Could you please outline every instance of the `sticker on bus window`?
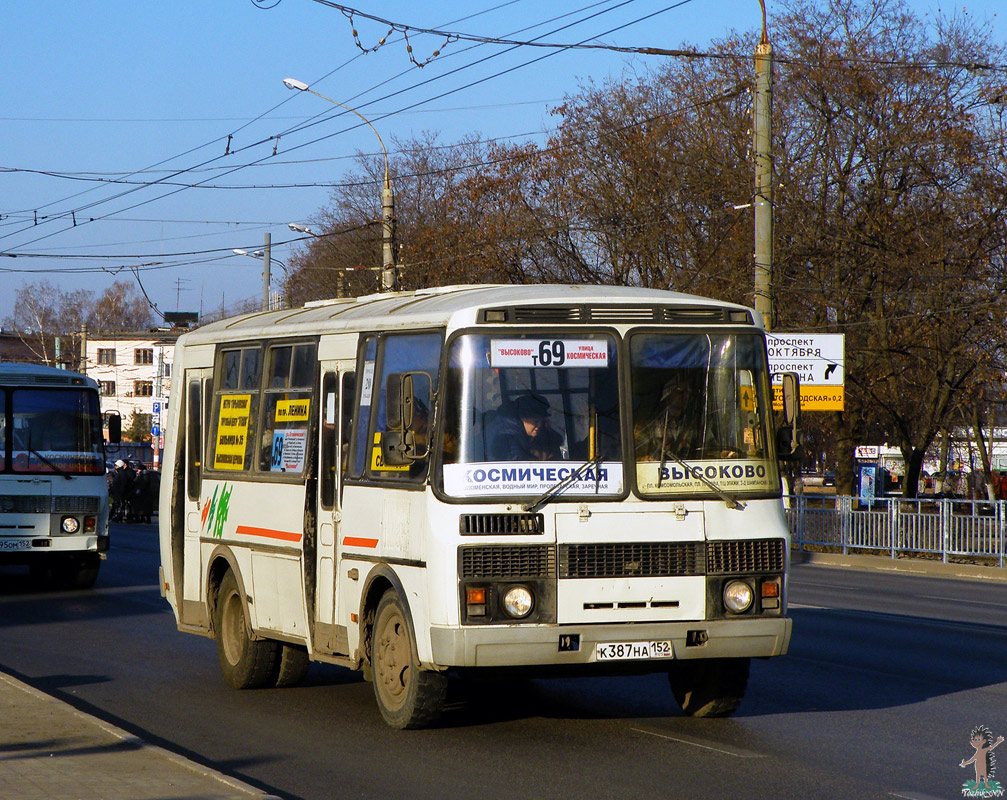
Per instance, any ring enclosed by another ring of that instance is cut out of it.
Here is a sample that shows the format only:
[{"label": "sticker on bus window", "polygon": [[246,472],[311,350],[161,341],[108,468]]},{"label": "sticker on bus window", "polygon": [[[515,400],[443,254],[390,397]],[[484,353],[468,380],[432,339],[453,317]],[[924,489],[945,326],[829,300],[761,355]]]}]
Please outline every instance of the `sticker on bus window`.
[{"label": "sticker on bus window", "polygon": [[251,394],[230,394],[221,396],[214,456],[214,468],[225,470],[242,470],[244,466],[251,402]]},{"label": "sticker on bus window", "polygon": [[[539,494],[556,486],[561,482],[569,481],[573,473],[582,466],[582,462],[488,462],[477,464],[445,464],[443,468],[445,491],[452,496],[466,497]],[[576,479],[565,485],[562,495],[583,495],[618,494],[623,491],[623,467],[621,462],[606,462],[585,468]]]},{"label": "sticker on bus window", "polygon": [[375,361],[366,361],[362,373],[362,381],[361,398],[360,403],[361,407],[369,407],[371,404],[375,367]]},{"label": "sticker on bus window", "polygon": [[281,423],[306,421],[309,419],[310,403],[310,399],[306,398],[305,399],[287,400],[281,400],[277,401],[275,413],[275,423]]},{"label": "sticker on bus window", "polygon": [[735,460],[695,461],[683,465],[672,460],[662,464],[652,461],[636,463],[637,485],[641,492],[674,494],[684,492],[715,495],[714,486],[725,492],[757,491],[762,492],[776,491],[778,485],[775,465],[765,460]]},{"label": "sticker on bus window", "polygon": [[306,428],[274,432],[271,465],[271,471],[278,472],[301,472],[304,466],[306,450],[307,434]]},{"label": "sticker on bus window", "polygon": [[521,339],[517,340],[491,340],[490,367],[559,368],[593,367],[600,368],[608,366],[608,342],[603,340],[541,339]]}]

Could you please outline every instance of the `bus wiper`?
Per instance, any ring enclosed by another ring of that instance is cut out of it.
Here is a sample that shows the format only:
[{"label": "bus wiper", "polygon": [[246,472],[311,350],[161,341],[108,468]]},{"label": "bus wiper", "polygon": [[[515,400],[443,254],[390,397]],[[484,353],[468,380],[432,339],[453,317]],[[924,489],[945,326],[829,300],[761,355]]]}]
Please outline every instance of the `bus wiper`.
[{"label": "bus wiper", "polygon": [[701,470],[696,469],[690,464],[677,455],[666,450],[666,442],[668,422],[668,409],[666,409],[664,423],[662,428],[661,451],[661,458],[658,475],[658,488],[660,488],[665,469],[665,461],[669,456],[681,466],[687,470],[687,474],[697,478],[715,493],[723,500],[729,509],[744,510],[746,505],[725,491],[703,475]]},{"label": "bus wiper", "polygon": [[30,453],[38,457],[42,462],[48,466],[57,474],[68,480],[72,480],[73,475],[70,473],[57,466],[47,458],[37,451],[32,448],[29,437],[26,447],[29,452]]},{"label": "bus wiper", "polygon": [[534,513],[547,504],[556,496],[575,482],[591,467],[599,465],[603,460],[603,456],[599,455],[584,463],[548,489],[534,501],[523,506],[523,510]]}]

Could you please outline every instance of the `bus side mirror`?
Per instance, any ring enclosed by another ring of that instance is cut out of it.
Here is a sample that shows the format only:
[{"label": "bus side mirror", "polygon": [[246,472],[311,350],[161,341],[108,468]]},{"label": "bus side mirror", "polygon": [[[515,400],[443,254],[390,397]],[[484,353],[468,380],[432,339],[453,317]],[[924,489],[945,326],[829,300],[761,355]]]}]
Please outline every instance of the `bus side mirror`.
[{"label": "bus side mirror", "polygon": [[412,427],[414,406],[413,377],[411,373],[393,373],[388,376],[386,383],[386,418],[388,431],[408,429]]},{"label": "bus side mirror", "polygon": [[799,376],[792,372],[783,373],[782,380],[783,410],[784,425],[778,429],[776,438],[777,448],[777,455],[780,460],[794,460],[799,457],[801,446],[800,415],[800,383]]},{"label": "bus side mirror", "polygon": [[109,444],[120,444],[122,435],[122,421],[121,417],[118,413],[112,412],[107,416]]},{"label": "bus side mirror", "polygon": [[[386,380],[386,430],[382,437],[382,455],[385,463],[390,466],[405,466],[428,457],[429,410],[418,395],[428,397],[432,396],[432,379],[428,373],[419,372],[415,373],[391,373]],[[420,392],[415,391],[418,384]]]}]

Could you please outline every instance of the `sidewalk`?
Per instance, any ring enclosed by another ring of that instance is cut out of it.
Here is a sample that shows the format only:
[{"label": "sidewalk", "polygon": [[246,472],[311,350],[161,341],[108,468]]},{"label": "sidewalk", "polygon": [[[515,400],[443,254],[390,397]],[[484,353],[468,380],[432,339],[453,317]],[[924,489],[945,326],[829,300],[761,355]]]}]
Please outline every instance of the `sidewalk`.
[{"label": "sidewalk", "polygon": [[0,672],[0,800],[252,800],[269,800],[272,796],[140,739]]}]

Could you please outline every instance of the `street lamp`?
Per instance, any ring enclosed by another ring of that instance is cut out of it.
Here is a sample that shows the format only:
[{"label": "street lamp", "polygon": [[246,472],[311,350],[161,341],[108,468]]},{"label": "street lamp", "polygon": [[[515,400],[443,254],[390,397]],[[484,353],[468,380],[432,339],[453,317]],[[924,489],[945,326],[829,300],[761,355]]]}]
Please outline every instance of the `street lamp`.
[{"label": "street lamp", "polygon": [[284,78],[283,83],[289,89],[308,92],[316,96],[355,114],[368,126],[378,139],[384,159],[384,181],[382,191],[382,244],[383,266],[381,277],[381,291],[393,291],[397,288],[396,265],[397,258],[394,207],[394,195],[390,175],[387,151],[380,135],[371,123],[355,109],[310,89],[308,84],[293,78]]},{"label": "street lamp", "polygon": [[[264,266],[264,301],[263,310],[269,310],[269,276],[270,274],[269,265],[273,263],[277,264],[284,270],[284,294],[286,293],[288,274],[288,269],[286,264],[281,260],[274,258],[267,254],[267,251],[259,250],[249,252],[239,248],[235,248],[231,250],[235,254],[263,260]],[[286,299],[284,296],[283,301],[286,306]]]},{"label": "street lamp", "polygon": [[[383,278],[385,270],[384,267],[344,267],[336,269],[338,278],[337,282],[336,297],[343,298],[346,296],[345,285],[345,273],[349,271],[380,271]],[[289,222],[288,227],[291,231],[304,234],[321,239],[325,237],[318,235],[309,227],[299,223],[293,222]]]}]

